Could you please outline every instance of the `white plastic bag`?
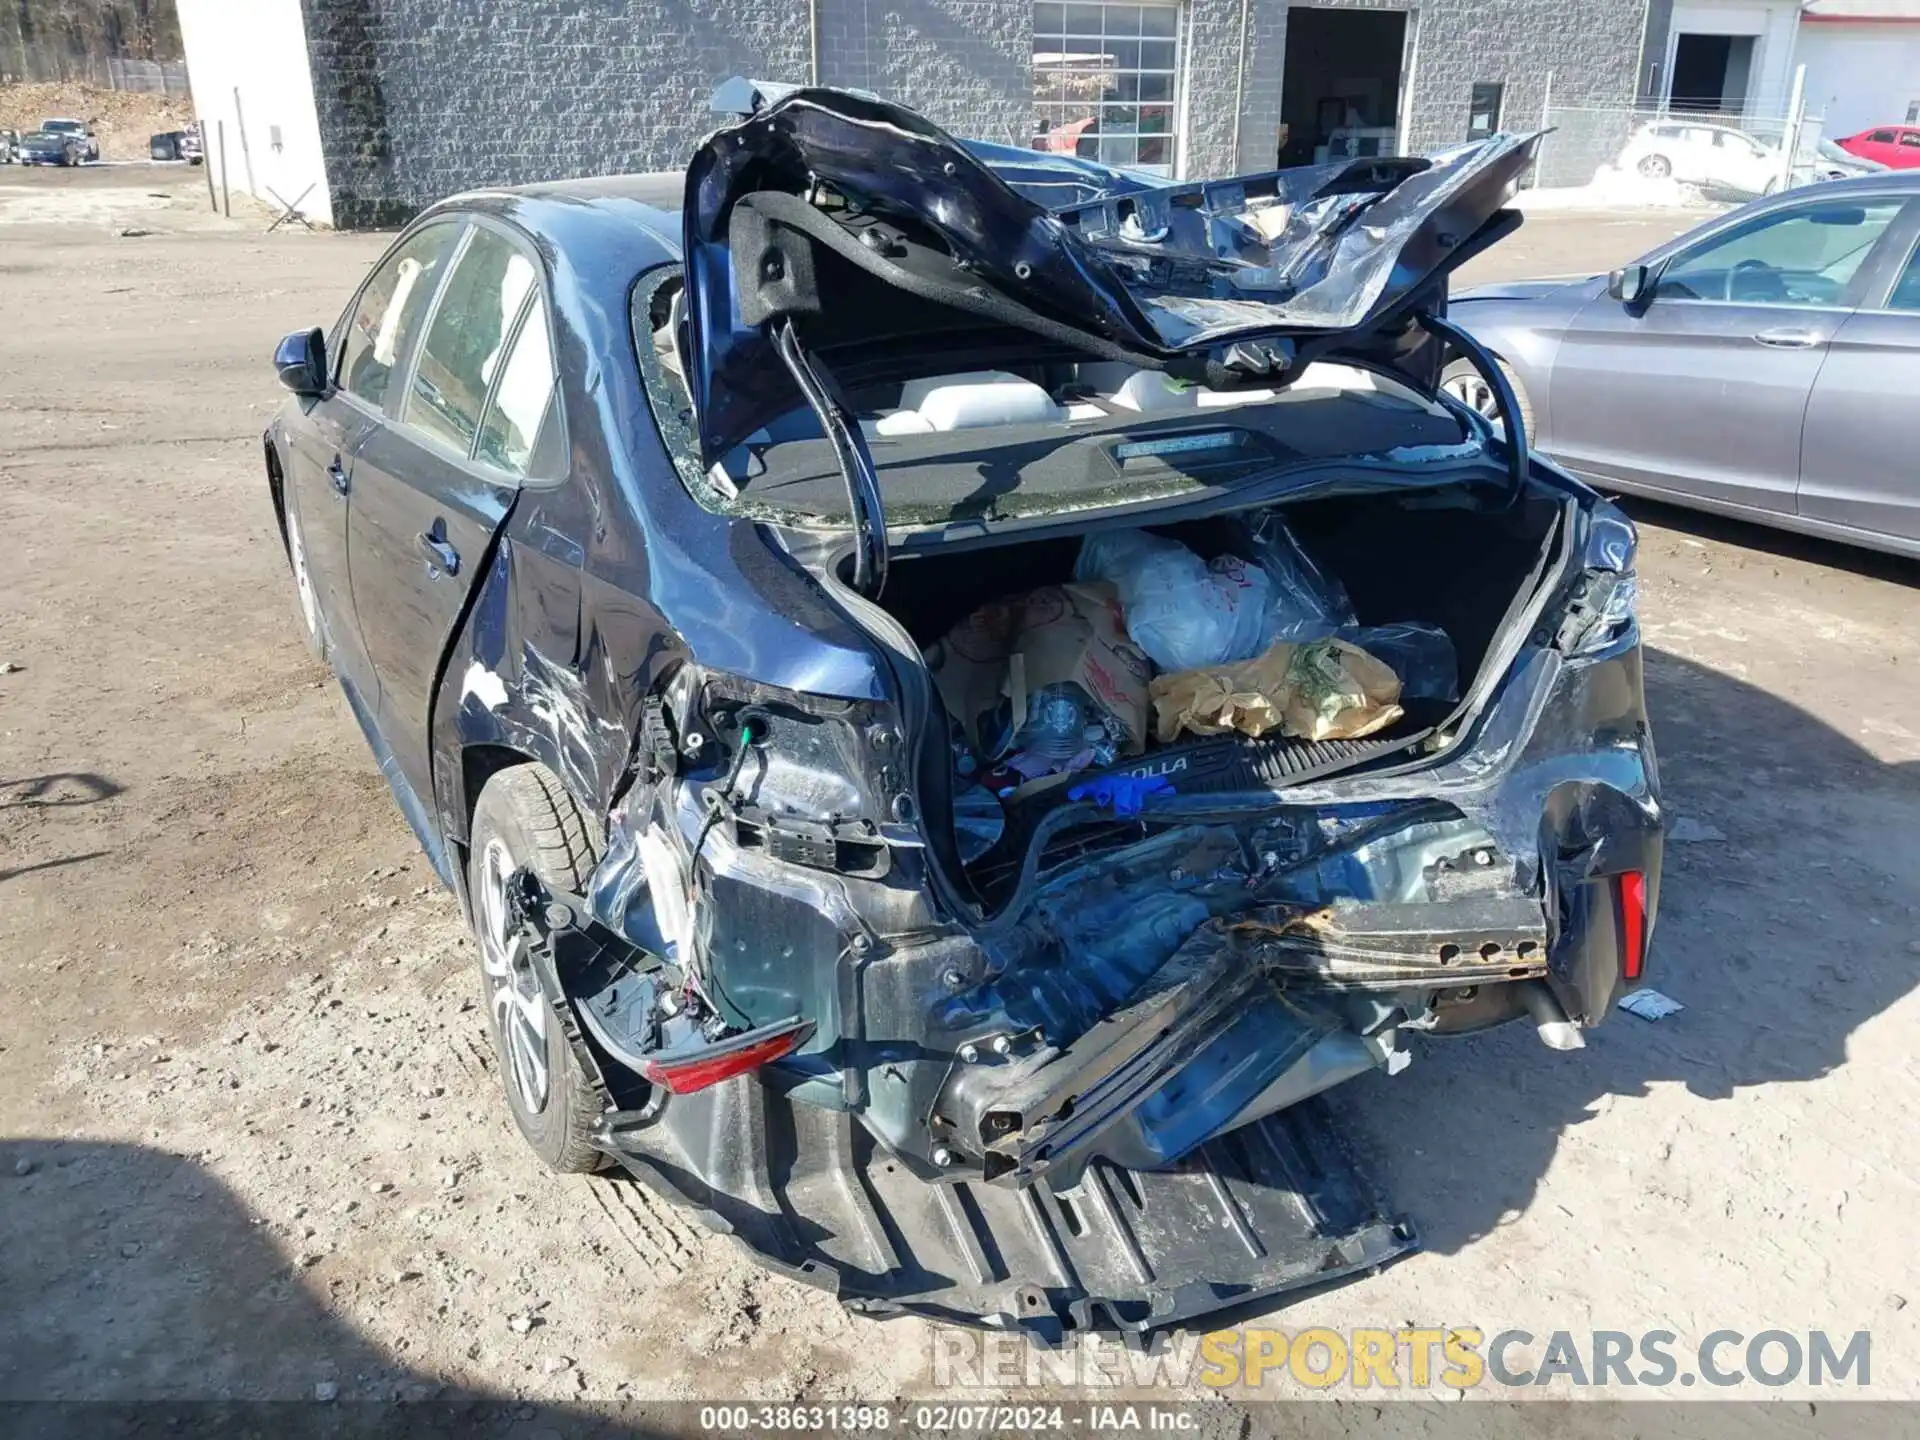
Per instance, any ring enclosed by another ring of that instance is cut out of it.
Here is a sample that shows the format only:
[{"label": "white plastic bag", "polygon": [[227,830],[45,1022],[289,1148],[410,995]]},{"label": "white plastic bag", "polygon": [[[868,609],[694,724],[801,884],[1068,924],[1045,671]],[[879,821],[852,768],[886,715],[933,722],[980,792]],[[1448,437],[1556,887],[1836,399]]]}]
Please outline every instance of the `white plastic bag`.
[{"label": "white plastic bag", "polygon": [[1128,636],[1164,672],[1249,660],[1263,649],[1272,588],[1268,574],[1260,566],[1230,555],[1207,562],[1179,542],[1135,529],[1098,533],[1085,540],[1075,568],[1076,581],[1105,581],[1118,587]]}]

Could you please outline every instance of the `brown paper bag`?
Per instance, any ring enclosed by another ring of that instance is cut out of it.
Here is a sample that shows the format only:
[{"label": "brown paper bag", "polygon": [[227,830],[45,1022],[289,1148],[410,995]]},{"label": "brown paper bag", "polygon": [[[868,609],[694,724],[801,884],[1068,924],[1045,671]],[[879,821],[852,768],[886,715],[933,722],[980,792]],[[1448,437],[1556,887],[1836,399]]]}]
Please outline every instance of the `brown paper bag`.
[{"label": "brown paper bag", "polygon": [[1280,642],[1250,661],[1177,672],[1155,678],[1150,685],[1158,741],[1168,744],[1182,731],[1201,736],[1237,731],[1254,738],[1275,731],[1297,738],[1314,740],[1358,738],[1376,732],[1400,718],[1400,680],[1389,666],[1347,641],[1329,638],[1302,643]]}]

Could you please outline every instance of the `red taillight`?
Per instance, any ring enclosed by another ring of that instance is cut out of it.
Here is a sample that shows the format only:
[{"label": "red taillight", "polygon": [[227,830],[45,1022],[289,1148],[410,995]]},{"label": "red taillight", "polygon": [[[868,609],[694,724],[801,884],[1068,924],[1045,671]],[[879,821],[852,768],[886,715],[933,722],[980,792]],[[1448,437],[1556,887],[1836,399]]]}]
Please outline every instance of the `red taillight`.
[{"label": "red taillight", "polygon": [[786,1055],[796,1048],[811,1030],[811,1025],[798,1025],[781,1033],[728,1048],[671,1061],[649,1060],[644,1067],[645,1078],[677,1095],[693,1093],[754,1069]]},{"label": "red taillight", "polygon": [[1646,877],[1644,872],[1628,871],[1619,876],[1620,928],[1623,953],[1623,972],[1626,979],[1637,980],[1641,977],[1645,956],[1647,910],[1646,899]]}]

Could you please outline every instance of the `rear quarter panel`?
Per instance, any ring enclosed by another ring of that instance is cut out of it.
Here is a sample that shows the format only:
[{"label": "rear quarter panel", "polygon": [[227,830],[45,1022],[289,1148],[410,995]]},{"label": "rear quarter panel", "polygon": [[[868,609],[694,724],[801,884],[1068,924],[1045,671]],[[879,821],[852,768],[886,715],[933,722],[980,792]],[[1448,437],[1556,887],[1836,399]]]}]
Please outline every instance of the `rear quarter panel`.
[{"label": "rear quarter panel", "polygon": [[[522,485],[466,616],[448,649],[431,713],[435,809],[442,835],[459,846],[467,840],[473,776],[514,755],[537,760],[557,774],[594,825],[602,824],[625,781],[645,697],[686,660],[775,686],[867,698],[882,692],[870,643],[827,606],[818,589],[767,543],[756,523],[702,510],[682,484],[648,407],[635,355],[628,309],[636,271],[647,271],[641,236],[607,228],[544,238],[569,455],[565,480]],[[498,201],[509,220],[513,200]]]},{"label": "rear quarter panel", "polygon": [[1554,357],[1572,314],[1577,312],[1579,304],[1570,305],[1556,297],[1549,299],[1463,298],[1450,302],[1448,316],[1467,330],[1511,368],[1523,386],[1532,409],[1534,431],[1530,441],[1543,449],[1549,449],[1554,431],[1550,380]]}]

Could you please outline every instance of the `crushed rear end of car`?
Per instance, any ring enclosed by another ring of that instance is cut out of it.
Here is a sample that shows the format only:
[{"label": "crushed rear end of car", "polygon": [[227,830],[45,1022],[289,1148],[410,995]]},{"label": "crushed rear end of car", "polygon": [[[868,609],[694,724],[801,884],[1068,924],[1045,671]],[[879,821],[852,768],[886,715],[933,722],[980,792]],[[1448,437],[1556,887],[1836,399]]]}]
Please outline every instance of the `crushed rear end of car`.
[{"label": "crushed rear end of car", "polygon": [[[596,1143],[784,1272],[831,1289],[852,1309],[1019,1327],[1046,1336],[1102,1325],[1145,1331],[1382,1266],[1418,1243],[1378,1196],[1318,1096],[1353,1077],[1418,1064],[1413,1043],[1518,1020],[1566,1050],[1642,977],[1660,880],[1661,814],[1632,607],[1634,531],[1615,509],[1434,391],[1441,344],[1470,347],[1444,317],[1446,270],[1512,227],[1502,206],[1532,147],[1507,136],[1446,156],[1168,186],[1059,158],[960,145],[911,113],[861,95],[759,87],[689,171],[685,275],[643,282],[633,309],[656,420],[691,492],[739,522],[734,543],[807,596],[782,685],[695,654],[641,701],[631,763],[587,894],[519,887],[519,916],[543,983],[604,1103]],[[1294,556],[1344,608],[1289,654],[1322,665],[1417,630],[1447,661],[1419,683],[1410,659],[1364,717],[1293,714],[1276,694],[1229,693],[1218,725],[1167,699],[1196,674],[1228,692],[1256,681],[1147,661],[1088,555],[1124,532],[1161,557],[1237,577],[1247,555]],[[1135,697],[1131,723],[1087,728],[1051,752],[1027,730],[1026,651],[989,656],[1001,734],[989,742],[957,695],[954,655],[980,617],[1044,609],[1050,627],[1081,603],[1078,675]]]}]

